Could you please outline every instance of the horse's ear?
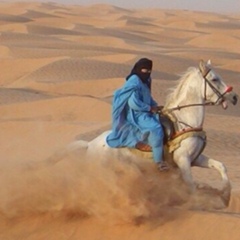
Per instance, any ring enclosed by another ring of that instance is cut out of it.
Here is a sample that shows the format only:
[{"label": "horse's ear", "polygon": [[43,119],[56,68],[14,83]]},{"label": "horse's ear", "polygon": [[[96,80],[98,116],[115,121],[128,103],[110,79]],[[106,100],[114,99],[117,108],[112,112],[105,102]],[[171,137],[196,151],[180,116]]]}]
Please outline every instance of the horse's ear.
[{"label": "horse's ear", "polygon": [[206,67],[204,61],[201,59],[199,63],[199,68],[202,74],[205,74],[203,73],[207,70],[205,70]]},{"label": "horse's ear", "polygon": [[208,62],[206,65],[203,60],[200,60],[199,64],[199,68],[203,76],[205,76],[209,70],[208,66],[207,68]]},{"label": "horse's ear", "polygon": [[207,66],[208,64],[210,67],[211,63],[211,61],[210,58],[207,62]]}]

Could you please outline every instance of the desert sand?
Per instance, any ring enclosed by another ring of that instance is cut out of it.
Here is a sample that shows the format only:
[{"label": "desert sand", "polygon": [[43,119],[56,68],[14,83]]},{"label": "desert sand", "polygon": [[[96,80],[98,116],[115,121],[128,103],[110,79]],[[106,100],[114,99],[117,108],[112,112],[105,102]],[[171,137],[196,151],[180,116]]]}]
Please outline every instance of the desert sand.
[{"label": "desert sand", "polygon": [[239,104],[224,110],[220,107],[207,107],[204,128],[209,138],[204,152],[213,158],[220,160],[226,165],[232,186],[229,199],[225,202],[220,201],[221,184],[220,177],[213,169],[193,169],[193,175],[196,182],[202,183],[208,190],[189,195],[173,172],[164,174],[154,171],[152,162],[146,166],[141,162],[133,164],[117,159],[110,159],[105,165],[98,159],[86,159],[83,151],[67,152],[66,146],[77,139],[90,140],[111,127],[111,102],[114,91],[122,85],[136,60],[142,57],[147,57],[153,59],[153,95],[159,104],[163,105],[169,89],[188,67],[197,66],[200,59],[211,60],[216,70],[229,85],[233,86],[235,92],[239,94],[240,58],[240,14],[230,15],[189,11],[152,9],[139,10],[135,9],[124,9],[107,5],[94,5],[84,6],[29,2],[0,2],[0,147],[1,151],[0,168],[0,240],[72,240],[76,239],[89,240],[139,240],[143,239],[186,240],[239,240],[240,232],[240,134],[240,113]]}]

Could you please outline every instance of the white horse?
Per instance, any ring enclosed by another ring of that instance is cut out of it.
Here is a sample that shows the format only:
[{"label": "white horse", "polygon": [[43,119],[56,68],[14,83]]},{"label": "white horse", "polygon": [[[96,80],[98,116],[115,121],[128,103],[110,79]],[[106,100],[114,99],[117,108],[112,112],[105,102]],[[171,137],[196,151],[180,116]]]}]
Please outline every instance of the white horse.
[{"label": "white horse", "polygon": [[[166,103],[162,111],[166,115],[173,121],[174,129],[174,135],[167,144],[171,153],[172,160],[177,166],[179,168],[184,181],[189,185],[193,191],[196,187],[191,174],[191,166],[197,166],[205,168],[214,168],[220,173],[224,187],[230,187],[230,182],[227,173],[226,168],[223,163],[203,155],[202,152],[206,143],[205,133],[203,130],[203,125],[205,113],[205,105],[211,105],[216,106],[221,104],[225,110],[227,107],[227,102],[230,102],[235,105],[239,97],[232,91],[232,87],[228,87],[223,81],[221,77],[212,69],[210,60],[206,63],[200,61],[198,68],[194,67],[190,68],[183,74],[178,83],[167,98]],[[111,131],[106,131],[91,141],[90,142],[79,140],[70,145],[76,148],[86,148],[88,154],[92,155],[117,157],[136,158],[136,154],[129,148],[110,148],[106,142],[106,138]]]}]

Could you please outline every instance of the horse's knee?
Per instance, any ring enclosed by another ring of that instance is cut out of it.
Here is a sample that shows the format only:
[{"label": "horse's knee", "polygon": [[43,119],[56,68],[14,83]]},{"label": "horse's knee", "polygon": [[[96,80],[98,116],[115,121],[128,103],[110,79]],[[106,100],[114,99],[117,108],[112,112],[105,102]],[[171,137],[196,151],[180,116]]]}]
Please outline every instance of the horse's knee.
[{"label": "horse's knee", "polygon": [[222,163],[218,161],[214,160],[210,160],[209,163],[210,167],[216,169],[218,169],[220,172],[225,173],[227,172],[227,170],[226,166]]},{"label": "horse's knee", "polygon": [[221,163],[220,168],[221,171],[225,173],[227,172],[227,169],[225,165]]}]

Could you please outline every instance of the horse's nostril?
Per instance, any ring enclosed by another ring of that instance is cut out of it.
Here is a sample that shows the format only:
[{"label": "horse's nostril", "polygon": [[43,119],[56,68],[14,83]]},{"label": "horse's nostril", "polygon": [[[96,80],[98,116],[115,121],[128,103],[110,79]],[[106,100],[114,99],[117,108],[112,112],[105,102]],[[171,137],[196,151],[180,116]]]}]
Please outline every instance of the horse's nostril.
[{"label": "horse's nostril", "polygon": [[233,96],[233,104],[236,105],[238,101],[238,97],[236,96],[237,95]]}]

